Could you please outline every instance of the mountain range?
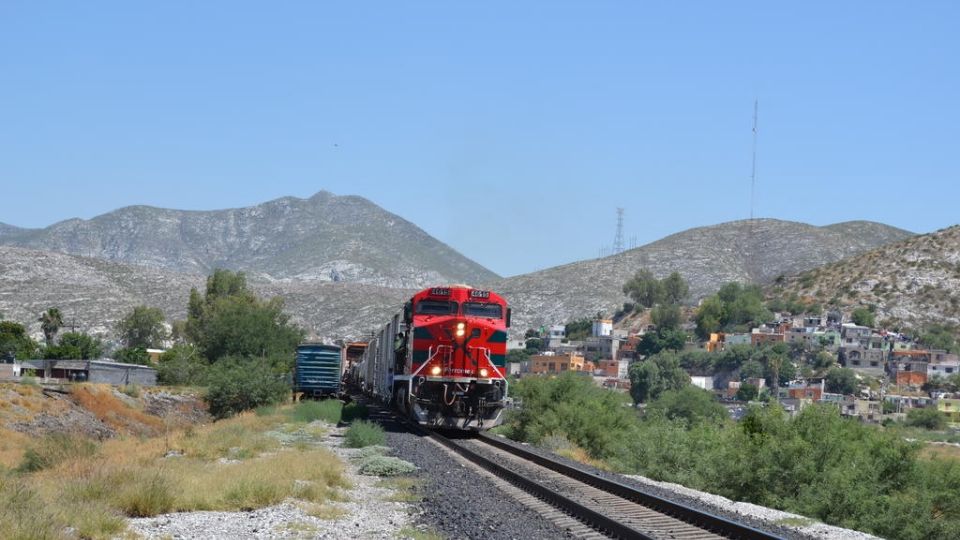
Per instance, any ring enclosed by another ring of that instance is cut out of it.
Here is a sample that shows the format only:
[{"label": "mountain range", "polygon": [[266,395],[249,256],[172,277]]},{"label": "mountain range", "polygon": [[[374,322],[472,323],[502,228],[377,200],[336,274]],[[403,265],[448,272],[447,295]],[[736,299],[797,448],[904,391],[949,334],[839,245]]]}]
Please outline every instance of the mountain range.
[{"label": "mountain range", "polygon": [[266,281],[300,281],[357,282],[392,287],[424,287],[439,282],[480,282],[495,279],[497,275],[434,238],[413,224],[361,197],[336,195],[323,191],[307,199],[287,197],[246,208],[210,211],[184,211],[141,206],[125,207],[87,220],[69,219],[42,229],[26,229],[0,224],[0,244],[69,254],[192,274],[207,274],[215,268],[242,270],[255,279]]},{"label": "mountain range", "polygon": [[496,290],[507,297],[514,309],[514,331],[616,310],[625,300],[621,286],[638,270],[644,267],[661,277],[678,270],[691,285],[691,303],[729,281],[772,282],[776,277],[805,271],[913,236],[907,231],[874,222],[847,222],[823,227],[770,219],[739,221],[688,230],[613,256],[579,262],[503,279],[410,223],[362,198],[321,192],[308,199],[288,197],[246,208],[212,211],[183,211],[140,206],[123,208],[88,220],[72,219],[39,230],[0,224],[0,312],[38,330],[37,315],[54,304],[85,330],[109,333],[113,322],[136,304],[159,306],[171,320],[184,317],[189,288],[203,285],[205,275],[217,267],[245,271],[252,287],[261,295],[284,297],[288,311],[314,335],[326,337],[358,337],[378,327],[416,289],[441,283],[463,282]]},{"label": "mountain range", "polygon": [[814,299],[820,303],[836,305],[848,313],[859,306],[872,307],[876,313],[876,320],[885,327],[892,328],[898,327],[919,328],[934,324],[960,327],[960,226],[953,226],[933,233],[915,236],[898,242],[891,243],[852,257],[789,277],[770,287],[770,291],[780,294],[791,294]]}]

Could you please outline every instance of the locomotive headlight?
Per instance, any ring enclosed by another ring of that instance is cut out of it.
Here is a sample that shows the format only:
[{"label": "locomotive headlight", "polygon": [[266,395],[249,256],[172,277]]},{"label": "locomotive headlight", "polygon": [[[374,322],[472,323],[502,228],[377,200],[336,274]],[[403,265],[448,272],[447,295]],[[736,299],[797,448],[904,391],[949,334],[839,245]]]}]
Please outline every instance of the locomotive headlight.
[{"label": "locomotive headlight", "polygon": [[488,376],[488,370],[485,368],[481,368],[479,371],[479,373],[480,377],[485,378]]},{"label": "locomotive headlight", "polygon": [[465,323],[461,322],[457,324],[456,336],[460,337],[464,336],[465,332]]},{"label": "locomotive headlight", "polygon": [[440,375],[442,370],[440,366],[433,366],[430,371],[432,375],[436,376]]}]

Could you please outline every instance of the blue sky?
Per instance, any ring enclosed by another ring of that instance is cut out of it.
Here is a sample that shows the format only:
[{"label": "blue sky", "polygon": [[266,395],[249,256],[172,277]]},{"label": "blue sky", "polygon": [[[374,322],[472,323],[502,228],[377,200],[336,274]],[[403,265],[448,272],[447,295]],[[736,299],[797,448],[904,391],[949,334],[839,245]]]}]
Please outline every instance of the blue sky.
[{"label": "blue sky", "polygon": [[245,206],[288,195],[307,197],[320,190],[363,196],[408,220],[498,273],[511,275],[596,256],[601,246],[613,243],[617,206],[626,208],[624,237],[642,244],[683,229],[749,217],[752,100],[760,99],[756,215],[821,224],[857,219],[876,220],[923,233],[959,222],[960,38],[955,30],[960,13],[957,2],[805,2],[801,3],[743,2],[10,2],[0,6],[0,222],[34,228],[72,217],[88,218],[133,203],[195,210]]}]

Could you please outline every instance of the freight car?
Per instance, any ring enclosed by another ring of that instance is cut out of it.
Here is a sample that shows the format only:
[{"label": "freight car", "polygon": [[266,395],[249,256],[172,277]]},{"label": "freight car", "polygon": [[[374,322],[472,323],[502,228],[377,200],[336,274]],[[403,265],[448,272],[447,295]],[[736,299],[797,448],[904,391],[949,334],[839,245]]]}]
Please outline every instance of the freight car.
[{"label": "freight car", "polygon": [[392,405],[400,412],[421,425],[466,430],[482,430],[494,427],[502,422],[502,413],[508,399],[508,384],[505,370],[507,330],[510,324],[511,313],[505,300],[496,293],[463,285],[428,288],[415,294],[393,318],[375,334],[359,363],[354,366],[350,377],[365,393]]},{"label": "freight car", "polygon": [[312,398],[337,397],[341,389],[341,347],[337,346],[314,343],[305,343],[298,346],[296,352],[293,381],[293,390],[295,398],[299,393],[306,398]]}]

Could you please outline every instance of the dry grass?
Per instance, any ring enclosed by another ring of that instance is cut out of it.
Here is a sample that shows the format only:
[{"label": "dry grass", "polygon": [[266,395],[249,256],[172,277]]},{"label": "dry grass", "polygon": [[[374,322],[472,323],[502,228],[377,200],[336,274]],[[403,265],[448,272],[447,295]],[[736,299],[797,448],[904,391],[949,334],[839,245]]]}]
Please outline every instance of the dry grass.
[{"label": "dry grass", "polygon": [[89,411],[106,424],[119,430],[146,435],[154,435],[162,432],[165,427],[164,420],[133,408],[116,397],[110,387],[105,385],[85,385],[76,385],[71,392],[72,399],[79,405]]},{"label": "dry grass", "polygon": [[960,447],[952,445],[936,444],[925,444],[921,450],[919,455],[922,459],[937,460],[935,459],[954,460],[960,460]]},{"label": "dry grass", "polygon": [[[275,504],[289,497],[318,505],[320,514],[333,515],[322,503],[344,498],[342,491],[349,488],[343,474],[343,465],[335,455],[322,448],[284,448],[265,432],[279,427],[286,415],[260,416],[245,414],[222,422],[169,433],[161,437],[116,439],[103,442],[93,455],[66,456],[46,469],[34,473],[0,477],[0,538],[57,538],[66,526],[73,527],[83,538],[113,538],[125,533],[125,517],[150,516],[173,511],[252,509]],[[98,399],[102,405],[110,400]]]},{"label": "dry grass", "polygon": [[571,447],[559,449],[555,453],[561,456],[599,469],[608,471],[612,470],[608,464],[600,460],[590,457],[586,450],[573,445]]}]

